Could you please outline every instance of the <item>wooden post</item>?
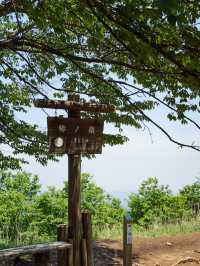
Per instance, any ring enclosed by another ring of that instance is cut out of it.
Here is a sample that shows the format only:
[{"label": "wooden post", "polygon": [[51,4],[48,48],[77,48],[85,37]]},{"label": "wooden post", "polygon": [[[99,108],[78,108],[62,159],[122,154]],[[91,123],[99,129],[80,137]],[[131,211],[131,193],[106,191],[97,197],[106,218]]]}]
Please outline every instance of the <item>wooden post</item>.
[{"label": "wooden post", "polygon": [[[81,246],[81,222],[80,201],[81,201],[80,190],[81,167],[81,155],[79,154],[76,155],[70,154],[68,156],[68,186],[69,190],[68,201],[68,214],[69,238],[72,239],[73,243],[73,266],[81,266],[81,252],[80,254]],[[68,117],[71,118],[80,118],[80,111],[68,111]],[[68,100],[73,101],[79,101],[79,96],[75,95],[69,95]]]},{"label": "wooden post", "polygon": [[[97,154],[101,153],[103,138],[103,121],[92,119],[80,119],[80,112],[83,111],[110,113],[115,111],[115,106],[89,102],[89,103],[80,102],[80,95],[72,94],[68,96],[68,101],[58,100],[45,100],[43,99],[35,101],[35,106],[43,108],[52,108],[68,110],[68,119],[61,118],[57,119],[53,118],[48,118],[48,129],[49,149],[49,153],[58,154],[68,154],[68,240],[70,240],[73,246],[73,266],[81,266],[81,240],[82,228],[80,206],[80,189],[81,167],[81,153],[86,154]],[[92,240],[91,227],[88,227],[88,239],[86,239],[87,255],[87,259],[89,266],[93,266],[92,249]],[[70,123],[75,126],[69,127]],[[66,129],[71,129],[71,131]],[[91,218],[90,223],[91,225]]]},{"label": "wooden post", "polygon": [[65,224],[60,224],[59,226],[58,224],[57,231],[57,240],[60,241],[64,242],[68,242],[68,226]]},{"label": "wooden post", "polygon": [[82,251],[81,249],[82,253],[82,257],[81,255],[82,259],[82,266],[89,266],[87,258],[87,252],[86,239],[82,239],[81,243],[82,245]]},{"label": "wooden post", "polygon": [[48,266],[49,264],[49,252],[41,252],[43,253],[38,253],[34,255],[35,262],[35,266]]},{"label": "wooden post", "polygon": [[123,266],[132,266],[132,220],[130,216],[124,216],[123,229]]},{"label": "wooden post", "polygon": [[71,247],[70,252],[68,252],[68,264],[69,266],[73,266],[73,241],[70,239],[68,239],[68,242],[72,245],[72,249]]},{"label": "wooden post", "polygon": [[[72,251],[73,253],[72,248],[68,249],[67,249],[61,248],[63,249],[58,249],[57,253],[58,261],[58,266],[72,266],[72,255],[73,257]],[[57,240],[60,241],[65,242],[69,242],[68,239],[68,226],[66,224],[62,224],[57,227]]]},{"label": "wooden post", "polygon": [[86,243],[87,257],[87,265],[90,266],[94,266],[93,255],[92,238],[92,226],[91,213],[87,212],[83,212],[85,213],[82,213],[82,217],[83,235],[83,240],[84,238]]}]

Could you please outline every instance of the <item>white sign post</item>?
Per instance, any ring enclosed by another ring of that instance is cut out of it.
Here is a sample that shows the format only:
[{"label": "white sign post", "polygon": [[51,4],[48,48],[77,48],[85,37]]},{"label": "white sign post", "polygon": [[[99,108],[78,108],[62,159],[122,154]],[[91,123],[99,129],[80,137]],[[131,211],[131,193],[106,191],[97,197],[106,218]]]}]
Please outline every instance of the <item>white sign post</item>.
[{"label": "white sign post", "polygon": [[128,215],[126,216],[124,216],[123,231],[123,266],[132,266],[132,244],[133,240],[132,233],[132,218]]}]

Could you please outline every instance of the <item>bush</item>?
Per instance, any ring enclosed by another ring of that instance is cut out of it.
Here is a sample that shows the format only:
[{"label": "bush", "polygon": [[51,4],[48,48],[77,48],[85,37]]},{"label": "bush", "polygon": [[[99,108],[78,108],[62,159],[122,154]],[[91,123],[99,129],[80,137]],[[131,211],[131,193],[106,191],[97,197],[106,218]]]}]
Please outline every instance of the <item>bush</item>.
[{"label": "bush", "polygon": [[158,179],[154,177],[151,177],[144,181],[143,181],[139,189],[138,193],[132,193],[129,197],[128,205],[130,209],[130,213],[132,217],[134,222],[147,228],[154,223],[173,223],[180,222],[185,219],[191,216],[191,210],[187,204],[187,198],[182,194],[177,195],[173,195],[168,186],[159,185]]}]

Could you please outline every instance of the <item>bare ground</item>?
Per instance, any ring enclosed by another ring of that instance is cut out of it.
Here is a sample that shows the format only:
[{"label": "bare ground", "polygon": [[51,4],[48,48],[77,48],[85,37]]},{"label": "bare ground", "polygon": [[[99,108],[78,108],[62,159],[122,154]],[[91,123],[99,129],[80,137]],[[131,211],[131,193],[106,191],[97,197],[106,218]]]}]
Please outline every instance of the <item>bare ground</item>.
[{"label": "bare ground", "polygon": [[[134,239],[133,248],[132,265],[135,266],[200,266],[200,233],[194,233],[190,234],[181,235],[173,236],[167,236],[151,238],[138,238]],[[95,256],[95,261],[94,265],[97,266],[122,265],[122,243],[119,241],[114,241],[108,240],[106,241],[99,241],[95,242],[95,246],[94,250]]]}]

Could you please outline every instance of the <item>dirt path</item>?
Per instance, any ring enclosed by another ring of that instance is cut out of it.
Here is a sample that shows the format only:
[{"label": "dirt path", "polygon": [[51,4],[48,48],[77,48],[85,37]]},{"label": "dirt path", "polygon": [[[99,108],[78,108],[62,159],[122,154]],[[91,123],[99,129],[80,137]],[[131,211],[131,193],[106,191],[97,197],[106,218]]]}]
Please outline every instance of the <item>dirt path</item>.
[{"label": "dirt path", "polygon": [[[133,261],[132,265],[137,266],[200,266],[200,233],[193,233],[191,234],[174,236],[168,237],[146,238],[139,238],[135,239],[133,244],[134,246]],[[95,243],[95,266],[122,265],[122,243],[119,241],[112,241],[99,241]]]}]

